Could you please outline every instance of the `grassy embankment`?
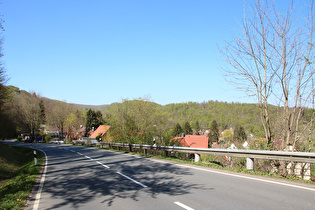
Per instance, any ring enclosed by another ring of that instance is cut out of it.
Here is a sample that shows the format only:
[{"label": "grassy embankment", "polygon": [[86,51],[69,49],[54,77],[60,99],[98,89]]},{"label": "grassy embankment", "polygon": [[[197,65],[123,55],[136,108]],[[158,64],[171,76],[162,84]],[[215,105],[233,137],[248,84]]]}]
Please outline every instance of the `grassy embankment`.
[{"label": "grassy embankment", "polygon": [[37,167],[34,164],[34,160],[33,149],[26,148],[22,147],[16,147],[0,143],[0,209],[24,209],[28,197],[31,191],[43,163],[43,154],[37,151],[38,163]]}]

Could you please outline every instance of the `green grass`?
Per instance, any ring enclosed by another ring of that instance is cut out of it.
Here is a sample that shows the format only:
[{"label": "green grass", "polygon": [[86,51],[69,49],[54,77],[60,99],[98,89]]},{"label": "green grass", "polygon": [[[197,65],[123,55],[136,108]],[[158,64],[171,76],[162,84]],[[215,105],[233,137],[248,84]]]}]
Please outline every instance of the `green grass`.
[{"label": "green grass", "polygon": [[38,164],[36,167],[34,164],[33,149],[18,147],[2,144],[0,142],[0,209],[24,209],[29,195],[32,189],[37,177],[43,163],[43,156],[41,152],[37,151],[38,160]]}]

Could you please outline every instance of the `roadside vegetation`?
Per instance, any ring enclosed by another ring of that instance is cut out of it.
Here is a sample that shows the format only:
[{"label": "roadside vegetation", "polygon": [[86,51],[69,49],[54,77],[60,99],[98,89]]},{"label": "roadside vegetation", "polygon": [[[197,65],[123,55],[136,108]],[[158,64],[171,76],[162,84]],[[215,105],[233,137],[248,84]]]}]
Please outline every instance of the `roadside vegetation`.
[{"label": "roadside vegetation", "polygon": [[40,170],[43,163],[43,156],[41,152],[37,152],[38,160],[38,165],[35,167],[34,162],[33,150],[28,148],[20,147],[16,147],[0,143],[0,209],[24,209],[29,195],[33,187],[38,176]]},{"label": "roadside vegetation", "polygon": [[[294,181],[312,184],[315,184],[312,180],[307,180],[293,176],[282,176],[276,173],[267,172],[266,170],[259,169],[260,165],[264,165],[260,162],[268,162],[268,160],[257,160],[255,167],[257,168],[254,170],[250,170],[246,169],[246,158],[231,158],[233,165],[228,166],[223,161],[222,157],[213,155],[201,155],[200,162],[194,162],[194,157],[185,153],[179,153],[177,152],[172,154],[168,152],[168,156],[163,155],[160,151],[149,151],[145,154],[139,151],[134,151],[130,152],[130,151],[104,147],[103,149],[119,152],[127,153],[141,156],[146,157],[166,160],[179,163],[192,165],[210,168],[217,169],[225,171],[241,173],[268,177],[272,178],[276,178]],[[315,165],[311,163],[312,174],[315,174]]]}]

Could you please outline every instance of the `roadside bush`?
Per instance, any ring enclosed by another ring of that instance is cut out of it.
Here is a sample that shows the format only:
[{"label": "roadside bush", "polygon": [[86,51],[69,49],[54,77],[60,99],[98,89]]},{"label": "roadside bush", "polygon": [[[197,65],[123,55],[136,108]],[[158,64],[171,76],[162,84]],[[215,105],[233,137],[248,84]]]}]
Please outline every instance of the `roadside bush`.
[{"label": "roadside bush", "polygon": [[21,142],[22,141],[22,137],[20,135],[17,137],[17,141]]},{"label": "roadside bush", "polygon": [[96,135],[96,140],[99,141],[101,140],[99,139],[103,140],[102,135],[98,135],[97,137]]},{"label": "roadside bush", "polygon": [[49,143],[51,141],[52,137],[52,135],[51,134],[47,134],[47,136],[46,134],[44,138],[46,143]]}]

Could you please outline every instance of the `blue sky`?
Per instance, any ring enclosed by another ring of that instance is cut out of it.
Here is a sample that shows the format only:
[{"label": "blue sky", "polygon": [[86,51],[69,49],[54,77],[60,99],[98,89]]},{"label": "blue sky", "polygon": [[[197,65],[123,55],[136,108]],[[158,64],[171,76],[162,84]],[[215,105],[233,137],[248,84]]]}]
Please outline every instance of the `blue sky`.
[{"label": "blue sky", "polygon": [[239,27],[237,21],[241,21],[243,13],[243,0],[195,0],[93,0],[89,1],[73,0],[2,0],[0,7],[5,29],[3,49],[5,54],[4,59],[7,74],[10,79],[7,84],[16,86],[24,90],[37,92],[46,97],[71,103],[95,105],[108,104],[119,102],[123,99],[132,99],[149,95],[153,101],[162,105],[192,101],[197,102],[212,100],[250,103],[255,102],[254,98],[248,98],[226,82],[220,72],[223,62],[217,46],[222,45],[224,39],[231,40],[231,32]]}]

